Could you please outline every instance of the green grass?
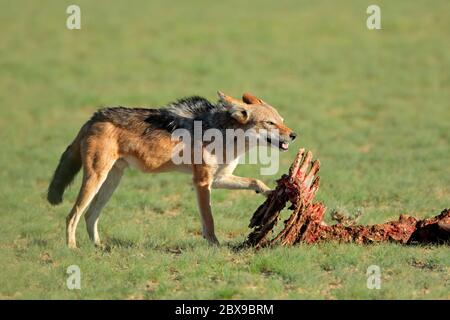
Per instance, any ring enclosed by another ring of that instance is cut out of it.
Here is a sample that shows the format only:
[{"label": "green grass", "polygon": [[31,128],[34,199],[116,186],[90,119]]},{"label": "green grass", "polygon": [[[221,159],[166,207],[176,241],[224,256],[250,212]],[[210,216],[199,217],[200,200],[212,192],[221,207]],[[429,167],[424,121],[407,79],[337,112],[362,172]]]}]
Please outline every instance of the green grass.
[{"label": "green grass", "polygon": [[[425,1],[377,1],[382,11],[382,31],[366,30],[366,7],[374,1],[175,1],[162,1],[77,1],[82,11],[82,31],[69,31],[65,27],[67,1],[1,1],[0,20],[0,207],[0,298],[113,298],[205,298],[224,299],[247,298],[353,298],[384,299],[389,298],[450,299],[450,257],[448,247],[407,247],[391,244],[365,246],[330,244],[235,252],[230,248],[244,239],[249,219],[263,198],[250,192],[214,191],[213,200],[217,232],[223,246],[211,249],[200,236],[198,214],[189,176],[177,174],[149,175],[128,171],[119,189],[103,212],[99,229],[107,250],[95,249],[87,239],[83,220],[78,229],[79,250],[67,250],[64,239],[65,218],[74,200],[80,180],[67,192],[63,205],[53,208],[45,202],[45,190],[61,153],[93,111],[100,105],[162,105],[183,95],[199,94],[214,100],[217,89],[236,96],[249,90],[279,108],[290,126],[301,135],[289,154],[283,154],[280,174],[285,171],[299,146],[311,149],[322,162],[320,199],[330,207],[353,213],[360,208],[363,212],[361,223],[380,223],[406,212],[421,218],[434,215],[450,205],[450,81],[449,2],[445,0]],[[366,288],[366,268],[373,264],[381,266],[382,286],[379,291]],[[81,267],[81,290],[66,289],[67,267],[73,263]],[[237,169],[241,175],[258,177],[259,167],[246,165]],[[261,178],[273,187],[279,175]]]}]

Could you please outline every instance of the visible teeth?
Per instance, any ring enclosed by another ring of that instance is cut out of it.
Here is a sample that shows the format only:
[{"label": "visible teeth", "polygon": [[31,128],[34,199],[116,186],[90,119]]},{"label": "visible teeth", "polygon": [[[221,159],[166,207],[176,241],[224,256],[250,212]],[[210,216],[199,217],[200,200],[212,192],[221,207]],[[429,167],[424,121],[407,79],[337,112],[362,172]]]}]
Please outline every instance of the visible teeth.
[{"label": "visible teeth", "polygon": [[288,143],[282,143],[282,145],[281,145],[283,149],[288,149]]}]

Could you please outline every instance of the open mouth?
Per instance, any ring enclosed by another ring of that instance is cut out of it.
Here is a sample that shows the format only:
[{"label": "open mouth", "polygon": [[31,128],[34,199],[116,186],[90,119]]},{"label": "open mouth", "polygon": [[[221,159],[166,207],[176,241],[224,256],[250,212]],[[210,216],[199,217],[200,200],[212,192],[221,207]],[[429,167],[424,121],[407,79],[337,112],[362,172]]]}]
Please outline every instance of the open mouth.
[{"label": "open mouth", "polygon": [[289,143],[285,142],[279,142],[279,148],[284,151],[287,151],[289,146]]},{"label": "open mouth", "polygon": [[267,142],[272,145],[277,147],[281,150],[284,151],[288,151],[289,145],[289,143],[288,142],[278,141],[278,143],[272,143],[272,139],[269,137],[267,137]]}]

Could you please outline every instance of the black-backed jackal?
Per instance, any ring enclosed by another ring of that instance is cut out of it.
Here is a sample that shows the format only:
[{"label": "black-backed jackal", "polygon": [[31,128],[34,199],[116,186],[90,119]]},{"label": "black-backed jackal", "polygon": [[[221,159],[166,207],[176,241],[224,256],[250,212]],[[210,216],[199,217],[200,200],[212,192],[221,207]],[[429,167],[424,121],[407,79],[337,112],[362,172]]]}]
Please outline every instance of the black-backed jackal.
[{"label": "black-backed jackal", "polygon": [[172,161],[173,151],[179,142],[171,134],[178,129],[192,130],[194,121],[201,121],[203,129],[213,128],[220,130],[233,129],[252,130],[257,133],[266,132],[265,140],[273,146],[282,150],[287,150],[289,144],[297,135],[283,123],[283,119],[275,109],[260,99],[250,94],[244,94],[242,100],[236,99],[219,92],[219,100],[215,105],[200,97],[192,97],[179,100],[162,109],[126,108],[121,107],[101,109],[95,113],[89,121],[85,123],[74,140],[63,153],[48,189],[48,201],[55,205],[60,203],[65,189],[71,182],[79,170],[83,168],[82,185],[75,203],[66,220],[67,245],[72,248],[76,247],[76,230],[79,220],[84,212],[89,236],[96,244],[100,244],[97,226],[100,213],[119,183],[125,168],[131,165],[145,172],[155,173],[174,170],[192,173],[202,222],[203,235],[211,244],[219,244],[215,234],[210,202],[210,191],[215,188],[234,189],[251,189],[266,195],[270,190],[264,183],[256,179],[232,175],[241,154],[237,153],[231,161],[213,164],[204,162],[176,164]]}]

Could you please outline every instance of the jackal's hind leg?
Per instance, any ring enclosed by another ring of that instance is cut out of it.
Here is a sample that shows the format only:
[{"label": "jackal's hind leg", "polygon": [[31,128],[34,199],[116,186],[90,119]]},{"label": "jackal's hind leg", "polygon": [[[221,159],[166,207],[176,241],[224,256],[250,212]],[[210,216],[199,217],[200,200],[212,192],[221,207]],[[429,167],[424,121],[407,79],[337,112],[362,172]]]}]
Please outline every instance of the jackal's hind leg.
[{"label": "jackal's hind leg", "polygon": [[120,182],[124,170],[127,164],[121,160],[118,160],[113,167],[109,172],[106,179],[103,183],[98,192],[92,201],[85,215],[86,226],[88,231],[89,237],[96,245],[100,245],[100,238],[98,232],[98,222],[101,211],[111,197]]},{"label": "jackal's hind leg", "polygon": [[95,196],[106,179],[109,172],[116,160],[110,156],[106,150],[102,150],[102,152],[98,152],[94,154],[86,155],[83,160],[84,169],[83,180],[77,199],[71,211],[66,219],[66,228],[67,244],[69,248],[76,248],[76,229],[81,216],[87,208]]}]

